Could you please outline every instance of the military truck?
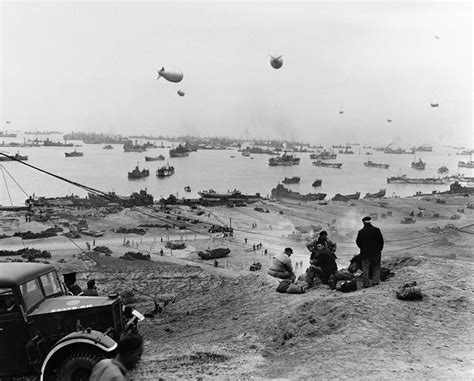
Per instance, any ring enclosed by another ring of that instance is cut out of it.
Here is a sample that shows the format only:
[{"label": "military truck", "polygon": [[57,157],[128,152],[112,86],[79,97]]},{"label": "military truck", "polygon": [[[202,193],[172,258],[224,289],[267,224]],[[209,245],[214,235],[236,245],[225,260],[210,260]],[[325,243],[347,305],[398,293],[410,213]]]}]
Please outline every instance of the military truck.
[{"label": "military truck", "polygon": [[31,376],[43,380],[88,380],[93,366],[101,359],[112,355],[117,346],[117,342],[124,329],[122,304],[119,298],[113,296],[107,297],[69,296],[54,267],[50,265],[35,263],[18,262],[16,263],[0,263],[0,380],[6,379]]}]

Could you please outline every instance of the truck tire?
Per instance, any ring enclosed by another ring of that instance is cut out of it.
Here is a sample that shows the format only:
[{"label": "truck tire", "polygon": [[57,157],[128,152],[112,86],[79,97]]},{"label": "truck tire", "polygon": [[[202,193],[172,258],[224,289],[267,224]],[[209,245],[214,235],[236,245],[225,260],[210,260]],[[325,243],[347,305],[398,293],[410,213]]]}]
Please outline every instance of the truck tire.
[{"label": "truck tire", "polygon": [[57,376],[58,374],[57,381],[88,381],[90,377],[93,368],[104,356],[99,353],[95,352],[79,352],[71,355],[65,358],[61,364],[58,369]]}]

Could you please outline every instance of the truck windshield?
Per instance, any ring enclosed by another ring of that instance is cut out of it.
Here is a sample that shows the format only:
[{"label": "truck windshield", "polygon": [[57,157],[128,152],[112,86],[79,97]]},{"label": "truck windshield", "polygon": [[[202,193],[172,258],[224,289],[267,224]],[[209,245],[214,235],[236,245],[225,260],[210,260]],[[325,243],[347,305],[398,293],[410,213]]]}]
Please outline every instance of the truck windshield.
[{"label": "truck windshield", "polygon": [[23,284],[20,287],[21,292],[26,306],[26,310],[28,311],[44,299],[43,293],[42,293],[38,279],[34,279]]},{"label": "truck windshield", "polygon": [[58,278],[57,275],[56,271],[52,271],[40,277],[46,297],[62,292],[61,286]]}]

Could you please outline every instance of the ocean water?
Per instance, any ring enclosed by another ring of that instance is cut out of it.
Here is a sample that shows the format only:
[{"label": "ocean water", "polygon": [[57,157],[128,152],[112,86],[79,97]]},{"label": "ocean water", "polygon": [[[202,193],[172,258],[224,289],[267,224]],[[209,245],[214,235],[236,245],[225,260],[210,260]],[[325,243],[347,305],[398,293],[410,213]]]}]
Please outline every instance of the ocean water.
[{"label": "ocean water", "polygon": [[[357,146],[353,146],[354,154],[339,154],[335,162],[343,162],[342,169],[314,167],[308,153],[296,154],[301,158],[300,165],[285,167],[269,167],[268,162],[269,155],[257,154],[245,157],[235,150],[199,150],[184,158],[169,158],[168,148],[154,148],[142,153],[124,152],[122,145],[115,145],[113,150],[104,150],[102,144],[94,145],[84,144],[80,141],[71,141],[80,146],[75,149],[84,153],[83,157],[66,158],[64,153],[74,151],[72,147],[24,147],[18,148],[0,147],[0,151],[11,154],[19,153],[29,157],[27,163],[71,180],[105,192],[112,191],[126,196],[145,188],[157,199],[171,195],[195,198],[199,197],[197,192],[211,188],[219,192],[236,189],[246,193],[259,193],[263,196],[270,195],[271,189],[286,177],[301,176],[300,184],[286,185],[293,190],[302,193],[325,192],[330,197],[337,193],[347,194],[359,191],[362,198],[366,192],[374,193],[385,187],[387,196],[411,196],[417,192],[430,193],[434,190],[441,191],[449,189],[449,185],[417,185],[387,184],[387,177],[403,174],[413,177],[438,177],[437,169],[443,164],[449,168],[449,175],[461,173],[467,176],[474,176],[474,169],[457,168],[457,161],[469,161],[469,156],[457,155],[455,149],[444,147],[434,147],[433,152],[416,152],[416,160],[420,158],[427,163],[425,171],[411,169],[411,162],[415,159],[414,155],[386,154]],[[0,204],[5,205],[21,205],[28,195],[45,196],[86,195],[86,191],[73,185],[57,179],[16,162],[2,162],[3,167],[0,191]],[[150,170],[150,177],[130,181],[126,174],[137,165]],[[175,167],[175,175],[165,178],[156,178],[156,169],[168,162]],[[368,168],[362,164],[369,159],[374,162],[389,164],[390,169]],[[6,144],[12,141],[21,142],[35,136],[19,134],[17,138],[2,138]],[[163,161],[145,162],[144,156],[157,156],[163,154],[167,159]],[[321,187],[313,188],[312,183],[317,177],[323,180]],[[50,140],[62,142],[62,135],[49,135]],[[183,191],[188,184],[192,192]],[[164,141],[165,147],[172,144]],[[162,141],[154,141],[158,146]],[[367,150],[374,155],[366,155]]]}]

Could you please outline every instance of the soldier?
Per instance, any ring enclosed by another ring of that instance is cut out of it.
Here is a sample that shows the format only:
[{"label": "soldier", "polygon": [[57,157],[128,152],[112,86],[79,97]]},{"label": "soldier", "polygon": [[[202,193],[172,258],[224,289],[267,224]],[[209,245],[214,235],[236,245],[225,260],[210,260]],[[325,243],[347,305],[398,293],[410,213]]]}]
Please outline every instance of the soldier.
[{"label": "soldier", "polygon": [[85,296],[98,296],[97,288],[95,284],[96,283],[95,279],[91,279],[87,281],[87,289],[85,290],[84,291],[82,295]]},{"label": "soldier", "polygon": [[82,295],[82,289],[76,283],[76,272],[72,272],[63,275],[64,279],[64,282],[68,291],[73,295]]},{"label": "soldier", "polygon": [[375,227],[371,224],[371,217],[367,216],[362,219],[364,226],[358,233],[356,240],[356,244],[360,249],[360,256],[362,260],[363,280],[363,287],[369,287],[369,281],[371,276],[372,285],[378,285],[380,281],[381,255],[384,245],[384,240],[379,228]]}]

